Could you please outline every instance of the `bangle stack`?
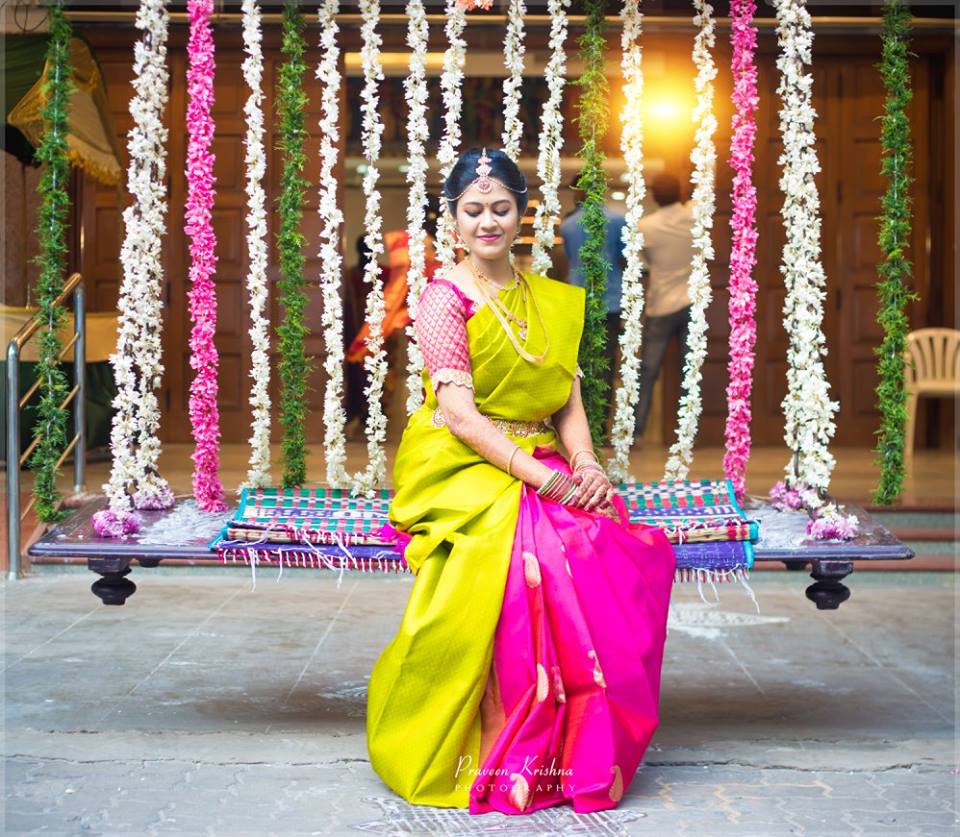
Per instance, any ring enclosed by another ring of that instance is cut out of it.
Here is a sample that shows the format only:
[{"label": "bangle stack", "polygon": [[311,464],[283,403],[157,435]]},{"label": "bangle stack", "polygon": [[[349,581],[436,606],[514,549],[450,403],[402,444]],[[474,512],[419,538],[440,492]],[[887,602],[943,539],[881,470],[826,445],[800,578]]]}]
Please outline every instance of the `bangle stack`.
[{"label": "bangle stack", "polygon": [[[573,468],[574,475],[577,475],[584,471],[591,470],[596,470],[606,475],[606,473],[600,464],[594,452],[590,449],[581,449],[573,453],[570,459],[570,463]],[[576,464],[578,456],[585,453],[589,454],[594,460],[582,463]]]},{"label": "bangle stack", "polygon": [[574,452],[571,456],[569,461],[572,469],[576,463],[577,457],[584,453],[590,454],[593,458],[595,462],[599,462],[593,450],[589,448],[585,449],[580,449]]},{"label": "bangle stack", "polygon": [[573,477],[558,470],[554,469],[542,486],[538,489],[537,494],[543,497],[554,500],[563,504],[567,504],[575,496],[579,486],[574,482]]}]

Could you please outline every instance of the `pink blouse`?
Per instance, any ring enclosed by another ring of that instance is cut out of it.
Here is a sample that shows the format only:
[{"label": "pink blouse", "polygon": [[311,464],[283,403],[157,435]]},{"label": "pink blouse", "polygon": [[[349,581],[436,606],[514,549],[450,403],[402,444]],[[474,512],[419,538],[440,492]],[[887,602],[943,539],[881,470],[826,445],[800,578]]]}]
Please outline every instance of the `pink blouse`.
[{"label": "pink blouse", "polygon": [[[420,297],[417,307],[417,316],[414,322],[415,335],[435,393],[439,384],[450,383],[473,388],[472,374],[466,325],[467,320],[483,306],[469,298],[461,289],[448,280],[438,278],[429,282]],[[578,365],[576,375],[582,376],[582,371]]]},{"label": "pink blouse", "polygon": [[414,323],[416,338],[435,392],[440,383],[450,383],[473,388],[472,374],[467,337],[466,322],[480,306],[464,294],[456,285],[445,279],[434,279],[428,283],[420,297],[417,307],[417,316]]}]

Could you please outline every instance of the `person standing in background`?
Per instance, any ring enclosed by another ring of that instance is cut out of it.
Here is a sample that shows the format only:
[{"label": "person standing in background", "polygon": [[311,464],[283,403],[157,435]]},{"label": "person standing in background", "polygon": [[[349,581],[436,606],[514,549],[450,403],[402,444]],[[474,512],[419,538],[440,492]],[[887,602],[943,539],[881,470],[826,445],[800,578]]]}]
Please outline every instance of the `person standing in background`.
[{"label": "person standing in background", "polygon": [[[606,235],[604,249],[604,258],[610,265],[604,295],[606,311],[606,342],[605,355],[609,362],[603,377],[608,385],[607,393],[608,409],[613,400],[612,396],[620,328],[620,310],[623,269],[625,265],[623,251],[622,232],[625,225],[625,215],[608,206],[603,207],[606,223]],[[575,194],[575,209],[564,218],[559,227],[568,264],[567,283],[583,287],[584,279],[580,262],[580,250],[586,241],[586,232],[582,226],[583,206],[583,192],[576,186],[580,178],[580,173],[569,185]]]},{"label": "person standing in background", "polygon": [[[382,331],[388,366],[387,376],[384,383],[383,402],[388,410],[405,372],[402,366],[402,350],[401,341],[406,342],[405,327],[412,322],[407,306],[409,264],[408,231],[404,228],[384,233],[384,241],[388,266],[388,277],[383,291],[385,311]],[[428,205],[425,217],[425,270],[427,281],[431,279],[440,265],[436,258],[434,246],[438,223],[439,199],[435,196],[428,196]],[[364,358],[368,353],[369,325],[363,317],[358,324],[355,336],[346,348],[347,368],[359,368],[362,375]]]},{"label": "person standing in background", "polygon": [[666,349],[675,335],[680,341],[680,376],[687,351],[687,335],[691,304],[689,289],[692,255],[693,201],[681,202],[681,183],[675,176],[662,172],[654,177],[650,185],[651,193],[659,209],[640,220],[639,228],[644,237],[643,258],[648,273],[642,337],[642,362],[640,388],[635,435],[638,440],[642,440],[652,400],[653,388],[658,378]]},{"label": "person standing in background", "polygon": [[[366,316],[366,302],[370,287],[364,281],[366,266],[371,257],[371,253],[367,248],[364,233],[356,239],[357,265],[345,271],[346,289],[343,314],[344,350],[348,350],[352,342],[351,337],[364,325]],[[368,410],[364,391],[366,384],[366,373],[362,363],[349,363],[345,364],[345,401],[347,420],[345,432],[349,441],[364,439],[364,428]],[[389,273],[388,268],[379,265],[380,280],[386,282]]]}]

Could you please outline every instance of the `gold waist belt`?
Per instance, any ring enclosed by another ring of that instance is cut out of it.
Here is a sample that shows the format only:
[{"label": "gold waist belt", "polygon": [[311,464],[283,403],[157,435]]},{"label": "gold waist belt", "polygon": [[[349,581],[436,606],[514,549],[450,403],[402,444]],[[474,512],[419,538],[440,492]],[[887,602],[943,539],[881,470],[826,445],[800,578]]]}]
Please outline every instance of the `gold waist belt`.
[{"label": "gold waist belt", "polygon": [[[518,436],[531,436],[547,432],[552,428],[552,424],[549,420],[533,421],[524,421],[503,419],[487,416],[499,430],[507,435]],[[439,407],[434,410],[432,417],[432,424],[436,427],[442,427],[446,425],[446,421]]]}]

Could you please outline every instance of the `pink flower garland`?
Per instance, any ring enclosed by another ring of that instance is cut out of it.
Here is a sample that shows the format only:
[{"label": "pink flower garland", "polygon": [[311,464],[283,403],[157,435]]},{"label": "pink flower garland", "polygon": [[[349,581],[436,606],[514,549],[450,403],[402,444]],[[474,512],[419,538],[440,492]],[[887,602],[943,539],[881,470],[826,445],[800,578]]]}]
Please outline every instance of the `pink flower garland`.
[{"label": "pink flower garland", "polygon": [[214,45],[210,23],[213,0],[188,0],[190,29],[188,47],[189,64],[187,72],[188,97],[187,121],[188,141],[187,166],[188,193],[186,207],[186,232],[190,237],[190,309],[193,326],[190,337],[190,366],[197,372],[190,388],[189,413],[195,441],[193,487],[198,506],[204,511],[219,511],[225,509],[223,488],[219,478],[219,419],[217,403],[218,385],[217,375],[218,355],[214,342],[216,319],[216,296],[212,277],[216,266],[216,239],[210,218],[214,200],[214,157],[209,151],[214,132],[211,110],[214,99]]},{"label": "pink flower garland", "polygon": [[725,474],[731,480],[738,498],[745,494],[745,473],[751,445],[751,394],[756,336],[756,298],[757,284],[751,272],[756,263],[756,191],[751,178],[756,129],[755,114],[758,102],[756,66],[754,62],[758,30],[751,25],[756,8],[754,0],[731,0],[732,69],[734,80],[732,99],[734,110],[730,163],[735,172],[733,183],[732,245],[730,258],[729,307],[729,384],[727,388],[728,413],[725,431],[726,449],[723,463]]}]

